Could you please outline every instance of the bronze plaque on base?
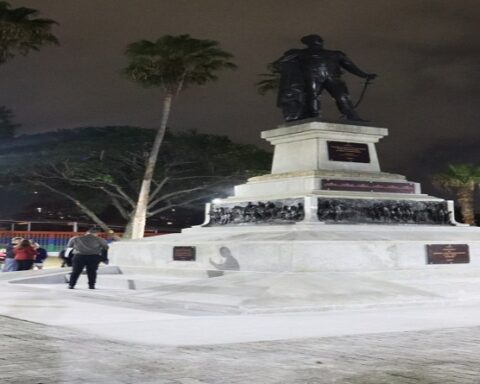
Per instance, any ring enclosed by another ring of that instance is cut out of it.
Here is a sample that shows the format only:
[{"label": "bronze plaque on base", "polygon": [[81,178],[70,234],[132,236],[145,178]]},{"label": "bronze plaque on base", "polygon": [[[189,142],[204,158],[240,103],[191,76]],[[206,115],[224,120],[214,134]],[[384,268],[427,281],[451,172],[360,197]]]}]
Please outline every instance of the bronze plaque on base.
[{"label": "bronze plaque on base", "polygon": [[346,191],[387,192],[385,193],[402,193],[415,194],[415,184],[408,182],[391,182],[369,181],[350,180],[334,179],[322,179],[321,184],[323,190]]},{"label": "bronze plaque on base", "polygon": [[195,261],[196,259],[196,248],[191,246],[177,246],[173,247],[173,260],[176,261]]},{"label": "bronze plaque on base", "polygon": [[333,141],[327,141],[328,155],[330,161],[355,162],[364,163],[370,163],[369,149],[367,144],[360,143],[356,143]]},{"label": "bronze plaque on base", "polygon": [[469,263],[469,248],[467,244],[430,244],[426,246],[427,248],[427,264],[448,264],[465,263]]}]

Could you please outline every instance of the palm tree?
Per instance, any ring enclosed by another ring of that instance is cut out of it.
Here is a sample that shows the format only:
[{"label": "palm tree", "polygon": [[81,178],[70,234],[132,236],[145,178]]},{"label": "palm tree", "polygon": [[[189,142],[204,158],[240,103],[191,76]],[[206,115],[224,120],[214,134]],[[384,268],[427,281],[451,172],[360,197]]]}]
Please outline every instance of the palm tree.
[{"label": "palm tree", "polygon": [[58,40],[51,32],[52,26],[58,23],[50,19],[36,18],[40,12],[34,9],[22,7],[16,8],[12,8],[8,2],[4,1],[0,1],[0,64],[4,63],[15,56],[16,54],[27,55],[31,50],[38,51],[41,46],[52,44],[58,44]]},{"label": "palm tree", "polygon": [[132,225],[132,238],[139,238],[143,237],[146,220],[148,203],[153,175],[159,152],[165,133],[173,99],[181,90],[190,85],[200,85],[217,79],[215,72],[224,69],[233,69],[237,67],[230,61],[233,57],[230,53],[223,51],[217,41],[196,39],[187,34],[175,36],[166,35],[155,41],[142,40],[131,44],[127,47],[126,54],[129,60],[129,64],[125,70],[126,75],[132,80],[146,87],[159,87],[163,92],[163,107],[161,121],[146,163],[145,172],[139,193]]},{"label": "palm tree", "polygon": [[476,185],[480,182],[480,167],[468,164],[456,164],[458,165],[449,164],[447,171],[435,175],[433,181],[434,185],[448,191],[454,191],[457,197],[461,212],[465,223],[471,225],[475,225],[474,208],[474,194]]},{"label": "palm tree", "polygon": [[267,67],[268,72],[257,75],[262,79],[255,84],[260,95],[264,95],[271,91],[275,91],[278,90],[280,83],[280,71],[275,67],[273,63],[269,63]]}]

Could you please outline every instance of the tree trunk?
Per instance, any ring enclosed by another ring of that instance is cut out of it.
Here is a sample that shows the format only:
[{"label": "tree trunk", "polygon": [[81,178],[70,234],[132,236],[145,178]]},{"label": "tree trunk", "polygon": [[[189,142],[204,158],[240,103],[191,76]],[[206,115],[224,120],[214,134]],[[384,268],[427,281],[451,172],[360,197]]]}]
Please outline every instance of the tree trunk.
[{"label": "tree trunk", "polygon": [[472,182],[467,185],[463,187],[458,189],[457,194],[457,199],[460,206],[460,210],[463,217],[464,223],[471,225],[475,225],[474,208],[474,196],[475,184]]},{"label": "tree trunk", "polygon": [[132,224],[132,239],[141,238],[144,236],[146,221],[146,216],[150,193],[151,185],[160,147],[164,137],[170,112],[173,95],[172,93],[167,93],[163,102],[163,110],[161,123],[156,135],[146,166],[145,171],[138,198]]},{"label": "tree trunk", "polygon": [[128,221],[124,229],[122,239],[131,239],[132,237],[133,221],[133,217],[131,217]]}]

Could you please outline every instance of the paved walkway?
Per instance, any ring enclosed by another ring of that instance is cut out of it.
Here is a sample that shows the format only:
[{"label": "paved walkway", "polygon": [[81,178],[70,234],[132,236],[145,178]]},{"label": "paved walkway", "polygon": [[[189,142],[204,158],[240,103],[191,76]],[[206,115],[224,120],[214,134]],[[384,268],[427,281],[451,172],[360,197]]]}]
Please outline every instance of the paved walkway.
[{"label": "paved walkway", "polygon": [[[203,292],[201,303],[193,306],[180,295],[192,298],[190,280],[160,276],[134,280],[147,286],[136,290],[127,289],[124,280],[134,279],[131,275],[111,276],[101,276],[99,290],[87,290],[85,281],[74,290],[65,289],[63,271],[58,285],[55,276],[46,271],[39,273],[0,274],[0,384],[315,384],[480,384],[480,304],[475,295],[457,295],[454,300],[434,300],[429,305],[413,302],[408,305],[384,306],[336,311],[251,313],[223,312],[222,306],[209,304],[205,299],[210,297],[213,303],[235,302],[246,287],[222,289],[220,302],[216,290]],[[454,276],[456,284],[449,280],[445,284],[449,292],[472,292],[475,281]],[[47,275],[49,283],[33,284],[19,283],[18,278],[43,276]],[[177,283],[178,300],[165,300],[164,288]],[[437,285],[445,282],[437,277]],[[9,283],[14,276],[17,283]]]},{"label": "paved walkway", "polygon": [[480,384],[480,327],[319,338],[201,346],[176,347],[144,345],[109,341],[93,336],[59,327],[48,326],[0,316],[0,383],[5,384],[50,384],[63,383],[114,384],[118,383],[143,384],[301,384],[333,383],[352,384],[434,384]]}]

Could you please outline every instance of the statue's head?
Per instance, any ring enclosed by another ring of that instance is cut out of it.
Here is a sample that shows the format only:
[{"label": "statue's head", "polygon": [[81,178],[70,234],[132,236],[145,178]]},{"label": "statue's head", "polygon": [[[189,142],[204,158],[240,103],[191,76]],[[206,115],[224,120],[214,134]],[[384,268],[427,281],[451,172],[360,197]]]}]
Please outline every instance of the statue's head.
[{"label": "statue's head", "polygon": [[312,35],[307,35],[301,38],[301,42],[309,47],[323,47],[323,40],[321,36],[314,34],[310,34]]}]

